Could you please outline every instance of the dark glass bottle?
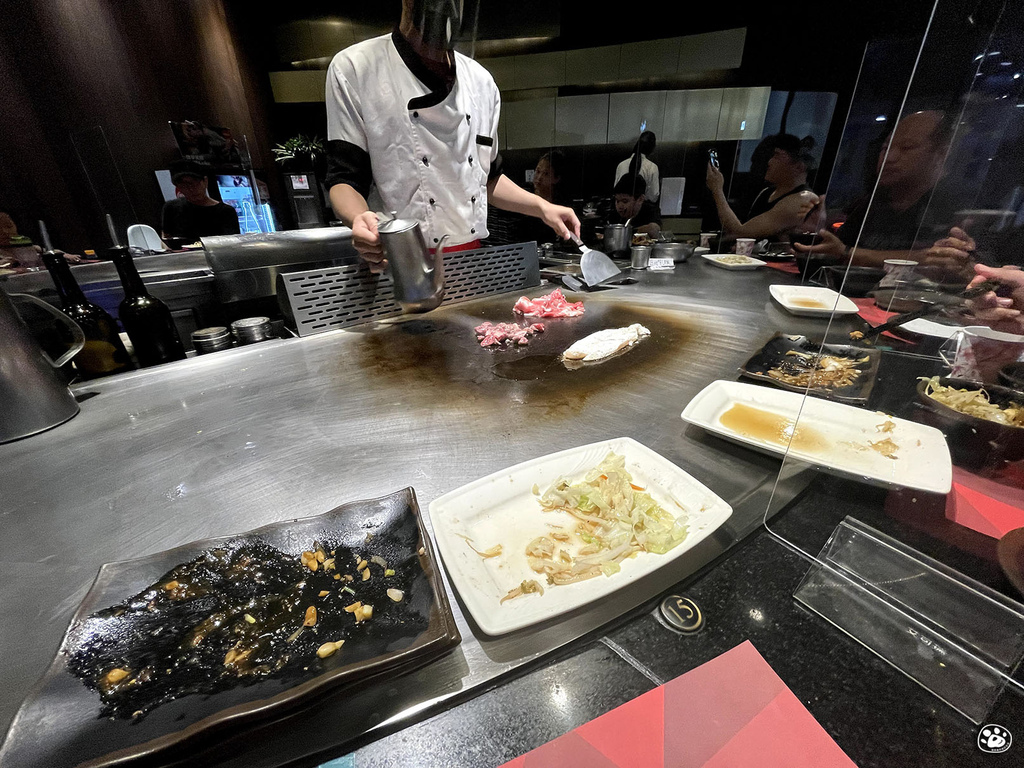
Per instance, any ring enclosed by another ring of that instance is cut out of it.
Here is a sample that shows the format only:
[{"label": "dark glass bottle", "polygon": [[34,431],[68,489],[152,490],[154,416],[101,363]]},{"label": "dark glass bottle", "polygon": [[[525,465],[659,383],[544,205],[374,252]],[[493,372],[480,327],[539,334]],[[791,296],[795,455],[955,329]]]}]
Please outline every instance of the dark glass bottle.
[{"label": "dark glass bottle", "polygon": [[123,372],[133,368],[130,358],[120,338],[116,322],[104,309],[88,301],[74,277],[63,253],[58,250],[50,250],[43,253],[42,258],[52,278],[63,305],[63,311],[80,326],[85,337],[85,346],[73,359],[74,368],[84,377],[90,378]]},{"label": "dark glass bottle", "polygon": [[146,367],[186,358],[186,354],[169,309],[164,303],[149,294],[136,268],[129,249],[123,246],[117,246],[108,250],[119,275],[126,295],[119,307],[119,319],[132,342],[136,356],[141,366]]}]

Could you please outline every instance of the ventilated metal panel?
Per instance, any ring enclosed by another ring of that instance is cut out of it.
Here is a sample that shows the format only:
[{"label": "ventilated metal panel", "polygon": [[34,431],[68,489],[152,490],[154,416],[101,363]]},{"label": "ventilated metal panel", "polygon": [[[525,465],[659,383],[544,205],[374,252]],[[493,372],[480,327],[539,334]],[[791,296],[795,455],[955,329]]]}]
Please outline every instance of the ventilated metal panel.
[{"label": "ventilated metal panel", "polygon": [[[279,305],[290,325],[301,337],[401,314],[401,309],[394,298],[390,277],[372,274],[362,261],[340,266],[277,275]],[[480,296],[519,290],[539,285],[540,279],[536,243],[528,242],[445,254],[446,291],[443,305],[469,300]]]}]

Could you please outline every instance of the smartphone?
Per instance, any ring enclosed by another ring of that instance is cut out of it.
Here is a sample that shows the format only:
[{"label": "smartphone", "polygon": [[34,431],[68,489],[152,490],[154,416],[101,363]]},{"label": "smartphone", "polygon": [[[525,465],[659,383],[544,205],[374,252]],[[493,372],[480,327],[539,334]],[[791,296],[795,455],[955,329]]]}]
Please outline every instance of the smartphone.
[{"label": "smartphone", "polygon": [[713,149],[708,150],[709,161],[713,167],[717,169],[720,167],[719,162],[717,151]]}]

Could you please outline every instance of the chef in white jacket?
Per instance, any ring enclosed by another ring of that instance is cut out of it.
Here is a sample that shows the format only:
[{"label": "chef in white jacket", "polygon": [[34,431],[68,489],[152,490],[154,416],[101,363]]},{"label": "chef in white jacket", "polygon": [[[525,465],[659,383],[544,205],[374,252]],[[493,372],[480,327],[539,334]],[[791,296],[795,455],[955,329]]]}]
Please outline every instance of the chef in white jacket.
[{"label": "chef in white jacket", "polygon": [[405,0],[398,30],[339,51],[329,67],[326,86],[329,167],[327,183],[334,212],[352,229],[354,246],[375,272],[383,269],[383,255],[374,210],[393,211],[400,217],[422,220],[428,243],[433,247],[446,233],[453,248],[473,248],[487,235],[487,204],[540,218],[562,236],[579,233],[580,223],[571,208],[557,206],[523,189],[502,174],[497,140],[500,94],[490,74],[475,61],[452,50],[453,40],[461,25],[461,0]]}]

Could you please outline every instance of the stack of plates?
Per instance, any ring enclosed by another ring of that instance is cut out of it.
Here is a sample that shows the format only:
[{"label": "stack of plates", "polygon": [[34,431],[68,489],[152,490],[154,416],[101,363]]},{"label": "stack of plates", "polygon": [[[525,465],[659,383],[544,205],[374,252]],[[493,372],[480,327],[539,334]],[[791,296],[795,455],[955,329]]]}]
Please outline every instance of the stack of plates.
[{"label": "stack of plates", "polygon": [[266,317],[254,317],[237,320],[231,324],[231,330],[235,338],[240,345],[245,345],[271,339],[273,335],[270,319]]},{"label": "stack of plates", "polygon": [[231,348],[233,344],[232,336],[227,327],[218,326],[205,328],[195,331],[190,335],[197,354],[205,354]]}]

